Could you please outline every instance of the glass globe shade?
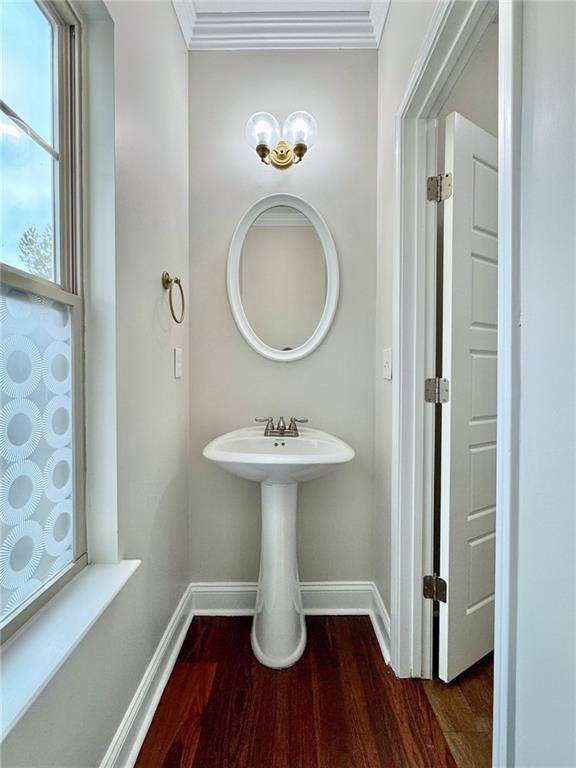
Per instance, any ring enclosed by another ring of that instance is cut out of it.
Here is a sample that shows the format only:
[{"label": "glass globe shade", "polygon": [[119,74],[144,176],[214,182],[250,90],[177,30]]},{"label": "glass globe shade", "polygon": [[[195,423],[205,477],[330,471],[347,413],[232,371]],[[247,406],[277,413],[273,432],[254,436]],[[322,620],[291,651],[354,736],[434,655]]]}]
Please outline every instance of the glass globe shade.
[{"label": "glass globe shade", "polygon": [[269,113],[265,112],[259,112],[252,115],[249,119],[246,126],[246,139],[249,145],[254,149],[260,145],[264,145],[270,149],[274,148],[279,140],[280,136],[279,124],[275,117]]},{"label": "glass globe shade", "polygon": [[308,149],[314,145],[317,134],[317,126],[316,121],[312,115],[304,111],[296,111],[289,115],[284,122],[283,131],[283,138],[293,147],[297,144],[305,144]]}]

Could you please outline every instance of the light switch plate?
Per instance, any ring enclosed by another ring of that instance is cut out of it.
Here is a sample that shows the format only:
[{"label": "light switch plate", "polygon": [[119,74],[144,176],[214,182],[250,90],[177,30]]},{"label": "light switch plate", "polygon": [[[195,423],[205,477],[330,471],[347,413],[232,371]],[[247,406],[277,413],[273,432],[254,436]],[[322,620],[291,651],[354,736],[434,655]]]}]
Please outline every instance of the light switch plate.
[{"label": "light switch plate", "polygon": [[183,363],[182,354],[182,348],[176,347],[174,349],[174,378],[178,379],[182,377],[182,367]]},{"label": "light switch plate", "polygon": [[392,349],[388,348],[383,350],[382,357],[382,377],[387,380],[392,380]]}]

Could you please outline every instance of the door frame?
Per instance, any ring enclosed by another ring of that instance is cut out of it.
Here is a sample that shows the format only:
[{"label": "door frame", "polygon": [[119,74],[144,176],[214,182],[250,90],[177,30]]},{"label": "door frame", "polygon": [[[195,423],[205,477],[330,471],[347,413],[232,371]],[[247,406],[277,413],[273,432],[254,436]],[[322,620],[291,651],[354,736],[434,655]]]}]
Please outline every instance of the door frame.
[{"label": "door frame", "polygon": [[396,116],[395,235],[393,262],[393,368],[391,530],[391,665],[399,677],[432,677],[432,602],[422,598],[422,577],[433,568],[434,409],[424,403],[424,379],[435,375],[436,249],[436,207],[425,200],[425,177],[436,173],[436,126],[440,109],[497,10],[499,25],[499,160],[498,385],[496,563],[494,765],[509,765],[513,738],[513,665],[516,596],[515,577],[517,530],[517,487],[514,481],[517,466],[516,407],[518,403],[519,315],[519,128],[521,116],[521,60],[522,4],[518,2],[474,0],[468,3],[449,0],[438,5]]}]

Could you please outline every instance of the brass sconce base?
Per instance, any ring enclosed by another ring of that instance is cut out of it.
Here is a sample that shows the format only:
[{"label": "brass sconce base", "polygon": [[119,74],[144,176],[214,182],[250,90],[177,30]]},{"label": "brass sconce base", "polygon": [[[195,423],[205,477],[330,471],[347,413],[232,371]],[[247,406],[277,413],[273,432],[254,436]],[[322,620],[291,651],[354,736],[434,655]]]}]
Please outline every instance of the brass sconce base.
[{"label": "brass sconce base", "polygon": [[273,167],[283,170],[289,168],[294,164],[295,160],[294,152],[288,143],[284,141],[279,141],[275,148],[270,152],[270,162]]},{"label": "brass sconce base", "polygon": [[287,169],[301,161],[307,151],[307,146],[302,143],[298,143],[292,148],[286,141],[280,140],[271,152],[265,144],[261,144],[256,147],[256,152],[263,163],[267,165],[271,165],[275,168],[281,170]]}]

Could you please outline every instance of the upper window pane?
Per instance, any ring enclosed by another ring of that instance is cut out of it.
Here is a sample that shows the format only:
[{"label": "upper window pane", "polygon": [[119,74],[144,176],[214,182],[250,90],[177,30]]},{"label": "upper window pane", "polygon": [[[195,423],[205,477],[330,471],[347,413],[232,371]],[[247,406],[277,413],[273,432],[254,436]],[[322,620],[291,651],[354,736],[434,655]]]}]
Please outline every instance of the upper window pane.
[{"label": "upper window pane", "polygon": [[0,184],[0,261],[45,279],[55,280],[54,238],[54,177],[57,163],[48,152],[22,132],[9,118],[0,114],[0,163],[2,180]]},{"label": "upper window pane", "polygon": [[53,145],[53,29],[50,22],[36,3],[31,0],[20,0],[13,2],[0,2],[0,17],[2,62],[0,78],[0,97],[6,104],[32,127],[44,140]]}]

